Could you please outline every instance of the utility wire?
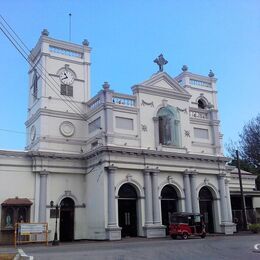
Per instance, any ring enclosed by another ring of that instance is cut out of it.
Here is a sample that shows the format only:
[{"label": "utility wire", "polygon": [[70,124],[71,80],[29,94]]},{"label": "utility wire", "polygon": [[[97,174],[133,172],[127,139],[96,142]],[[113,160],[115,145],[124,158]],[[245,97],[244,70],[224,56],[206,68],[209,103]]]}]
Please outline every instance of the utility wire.
[{"label": "utility wire", "polygon": [[[12,28],[2,16],[1,14],[0,16],[8,27],[18,39],[25,48],[30,53],[26,53],[26,52],[23,48],[16,40],[11,34],[8,30],[3,24],[1,21],[1,24],[12,38],[22,50],[25,54],[27,56],[31,55],[33,58],[37,58],[31,54],[31,52],[24,42],[22,40],[15,32]],[[47,74],[49,74],[47,70],[44,67],[44,66],[39,63],[34,66],[37,67],[39,70],[39,65]],[[62,97],[60,94],[57,95],[60,96],[61,99],[66,98],[66,99],[70,99],[70,101],[74,101],[73,100],[71,97],[67,96]],[[77,106],[73,103],[70,105],[72,105],[82,114],[83,114]],[[58,87],[59,87],[59,85],[57,81],[55,79],[51,78]],[[26,58],[27,61],[31,66],[33,69],[33,64],[31,64],[31,61]],[[49,81],[50,82],[53,84],[54,83],[50,81],[49,78],[47,78]],[[40,70],[42,73],[43,71],[40,68]],[[55,89],[58,91],[59,92],[59,89]],[[48,83],[47,85],[48,85],[51,87]],[[45,82],[47,83],[46,80]]]},{"label": "utility wire", "polygon": [[25,132],[15,131],[17,130],[3,129],[1,127],[0,131],[11,133],[23,134],[27,135],[26,134]]},{"label": "utility wire", "polygon": [[[62,97],[59,92],[59,88],[58,90],[49,79],[49,78],[44,75],[43,77],[43,72],[40,68],[36,68],[42,73],[39,73],[40,76],[49,87],[53,90],[55,94],[60,97],[63,102],[73,111],[77,114],[83,119],[87,121],[85,117],[81,114],[81,112],[77,106],[72,103],[66,103],[73,100],[67,100],[67,96]],[[7,34],[3,29],[3,28],[0,28],[1,30],[5,35],[8,39],[18,51],[22,56],[30,65],[32,68],[33,66],[33,65],[31,61],[27,57],[28,55],[21,46],[8,31],[7,32]],[[0,22],[0,23],[4,29],[7,30],[2,22]],[[18,45],[21,49],[20,49],[16,46]],[[36,67],[39,65],[37,64],[35,67]],[[47,70],[46,73],[48,73]],[[52,86],[50,84],[51,82]],[[16,45],[15,43],[16,41]]]},{"label": "utility wire", "polygon": [[[22,51],[16,46],[14,42],[4,30],[0,27],[0,29],[5,35],[8,39],[13,45],[26,61],[32,66],[31,61],[28,59],[27,58],[23,52],[22,54]],[[58,91],[56,88],[56,90],[48,83],[46,79],[48,78],[46,77],[41,74],[39,74],[40,76],[51,89],[59,96],[60,96],[59,92],[56,91]],[[69,102],[68,104],[66,99],[65,101],[61,96],[61,100],[65,102],[70,109],[71,109],[83,119],[86,120],[86,118],[77,112],[75,111],[75,107],[73,108]],[[0,23],[2,24],[1,21]],[[19,43],[18,45],[20,46]],[[40,71],[42,72],[41,69]]]},{"label": "utility wire", "polygon": [[[28,52],[27,54],[26,52],[23,48],[16,40],[11,34],[8,30],[3,24],[4,23],[0,22],[1,24],[12,38],[17,44],[22,49],[26,56],[27,56],[31,55],[35,60],[36,57],[31,54],[31,52],[30,50],[22,40],[16,33],[8,23],[3,17],[1,14],[0,16],[7,26],[13,33],[20,42],[25,48]],[[39,63],[34,66],[37,67],[39,69],[38,67],[40,66],[44,71],[45,73],[49,74],[47,70],[46,70],[42,64]],[[63,97],[59,94],[57,95],[60,96],[61,99],[65,98],[70,100],[71,101],[75,101],[69,96],[65,96]],[[79,108],[74,103],[70,103],[82,114],[84,114],[84,112],[81,112]],[[59,84],[54,78],[50,77],[58,87],[59,87]],[[26,58],[26,60],[31,66],[33,69],[33,64],[31,64],[31,61]],[[58,91],[59,92],[59,89],[55,89]],[[48,77],[47,79],[50,81]],[[43,71],[41,70],[40,70],[41,72]],[[52,84],[54,83],[52,82],[51,82]],[[47,85],[49,85],[48,83]]]},{"label": "utility wire", "polygon": [[[69,98],[66,96],[62,97],[59,92],[59,89],[56,88],[51,81],[47,77],[42,75],[43,73],[42,69],[40,68],[39,67],[39,63],[34,66],[42,73],[39,73],[40,76],[49,87],[58,95],[65,104],[83,119],[86,121],[88,121],[77,106],[75,104],[71,103],[67,103],[66,101],[73,101],[73,99],[69,97],[70,100],[66,100]],[[24,49],[11,34],[1,21],[0,23],[3,28],[0,27],[0,29],[12,44],[22,56],[29,64],[32,68],[33,66],[33,65],[31,61],[26,56],[30,55],[24,50]],[[31,52],[30,51],[20,38],[9,25],[4,19],[1,14],[1,17],[5,22],[10,29],[29,52]],[[40,64],[40,65],[43,69],[48,75],[48,73],[44,67]],[[52,78],[51,79],[59,86],[57,81]],[[20,49],[16,46],[19,45]],[[4,27],[6,31],[3,30]],[[50,82],[52,86],[49,84]]]}]

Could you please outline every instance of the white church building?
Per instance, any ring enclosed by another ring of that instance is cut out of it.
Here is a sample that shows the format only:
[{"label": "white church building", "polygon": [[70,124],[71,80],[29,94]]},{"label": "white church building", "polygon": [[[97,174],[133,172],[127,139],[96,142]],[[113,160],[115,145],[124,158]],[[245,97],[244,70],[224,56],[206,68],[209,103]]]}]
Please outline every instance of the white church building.
[{"label": "white church building", "polygon": [[132,95],[115,92],[106,81],[102,88],[95,96],[91,97],[90,74],[90,57],[91,49],[87,40],[80,45],[51,38],[45,29],[30,56],[28,99],[28,117],[26,122],[27,142],[25,151],[8,151],[0,150],[0,185],[1,221],[0,242],[6,242],[12,239],[15,223],[21,219],[26,222],[48,222],[50,233],[49,240],[53,239],[56,218],[51,213],[50,201],[59,206],[58,237],[62,242],[80,239],[109,240],[117,240],[129,236],[140,236],[149,238],[166,236],[170,212],[191,212],[204,214],[208,232],[232,234],[235,226],[232,222],[229,182],[230,172],[226,166],[227,158],[223,156],[218,109],[216,79],[212,71],[206,76],[191,73],[184,64],[180,75],[172,76],[164,71],[164,66],[167,62],[161,54],[155,61],[159,67],[159,71],[146,80],[131,87]]}]

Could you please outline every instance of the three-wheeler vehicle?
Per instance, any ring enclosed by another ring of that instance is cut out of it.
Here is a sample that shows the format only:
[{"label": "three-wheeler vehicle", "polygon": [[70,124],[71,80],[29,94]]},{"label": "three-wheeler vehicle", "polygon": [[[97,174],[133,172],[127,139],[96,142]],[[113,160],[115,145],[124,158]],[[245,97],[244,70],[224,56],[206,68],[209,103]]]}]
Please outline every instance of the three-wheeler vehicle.
[{"label": "three-wheeler vehicle", "polygon": [[175,212],[177,213],[172,213],[171,216],[169,228],[169,233],[172,238],[175,239],[179,236],[183,238],[184,239],[186,239],[191,236],[201,236],[199,237],[204,238],[206,237],[206,233],[204,220],[203,215],[199,214],[190,213],[184,212]]}]

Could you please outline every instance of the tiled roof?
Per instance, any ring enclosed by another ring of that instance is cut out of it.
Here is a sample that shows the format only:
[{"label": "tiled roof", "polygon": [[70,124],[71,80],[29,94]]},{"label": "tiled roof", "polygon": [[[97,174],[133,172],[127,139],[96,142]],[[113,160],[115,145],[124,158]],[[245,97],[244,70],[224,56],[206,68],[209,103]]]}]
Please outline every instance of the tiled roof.
[{"label": "tiled roof", "polygon": [[2,206],[13,205],[31,205],[33,204],[29,199],[25,198],[20,198],[16,197],[14,198],[9,198],[6,200],[1,204]]}]

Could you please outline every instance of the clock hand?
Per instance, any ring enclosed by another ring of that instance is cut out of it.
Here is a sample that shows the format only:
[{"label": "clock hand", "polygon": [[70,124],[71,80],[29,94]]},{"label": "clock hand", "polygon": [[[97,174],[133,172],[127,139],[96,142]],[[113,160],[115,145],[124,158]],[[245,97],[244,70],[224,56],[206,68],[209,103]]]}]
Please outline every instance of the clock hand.
[{"label": "clock hand", "polygon": [[63,79],[67,79],[68,77],[64,72],[65,77],[60,78],[63,80]]}]

